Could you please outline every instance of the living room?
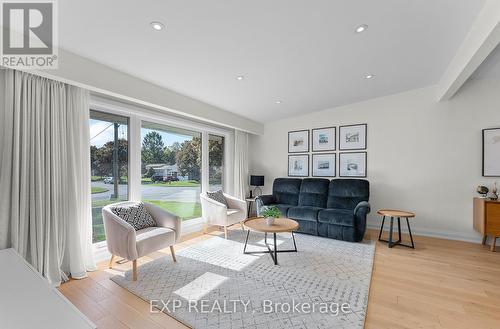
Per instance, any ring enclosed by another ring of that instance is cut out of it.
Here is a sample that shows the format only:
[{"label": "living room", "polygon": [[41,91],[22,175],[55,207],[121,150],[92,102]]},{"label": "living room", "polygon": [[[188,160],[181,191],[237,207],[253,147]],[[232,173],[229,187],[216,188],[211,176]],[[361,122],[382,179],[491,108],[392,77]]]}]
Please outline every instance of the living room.
[{"label": "living room", "polygon": [[500,2],[491,0],[381,1],[156,1],[152,2],[79,0],[24,2],[3,0],[1,4],[2,33],[0,71],[0,249],[0,328],[500,328],[500,257],[496,251],[500,234],[500,204],[497,187],[500,174]]}]

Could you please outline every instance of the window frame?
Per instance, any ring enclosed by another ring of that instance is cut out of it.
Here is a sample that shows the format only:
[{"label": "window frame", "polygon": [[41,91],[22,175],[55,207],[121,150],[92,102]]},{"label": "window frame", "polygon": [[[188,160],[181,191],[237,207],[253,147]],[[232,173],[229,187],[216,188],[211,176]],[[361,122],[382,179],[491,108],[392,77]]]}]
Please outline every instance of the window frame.
[{"label": "window frame", "polygon": [[[125,115],[108,111],[105,111],[94,109],[91,104],[89,107],[89,119],[97,120],[91,117],[91,112],[99,112],[105,114],[116,116],[119,116],[127,120],[127,145],[128,149],[127,152],[128,156],[127,163],[127,169],[128,173],[127,182],[127,200],[130,200],[130,167],[131,163],[130,150],[130,125],[131,121],[130,117]],[[106,245],[106,238],[104,241],[92,242],[92,244],[98,248],[105,247]],[[92,229],[92,235],[93,233],[93,227]],[[92,193],[90,197],[92,198]],[[92,207],[92,200],[91,205]]]},{"label": "window frame", "polygon": [[[206,192],[209,186],[209,148],[208,146],[209,134],[224,137],[224,162],[225,166],[224,171],[223,190],[230,194],[233,193],[233,183],[234,163],[229,160],[233,157],[234,151],[232,145],[234,145],[234,130],[200,122],[194,119],[182,118],[169,113],[158,110],[108,99],[91,94],[89,105],[89,111],[96,111],[128,118],[128,188],[128,199],[132,201],[141,201],[141,150],[142,146],[141,135],[141,131],[143,122],[152,122],[167,126],[177,127],[196,132],[201,133],[202,145],[202,155],[201,178],[202,193]],[[189,230],[183,228],[182,232],[186,234],[202,228],[202,222],[195,219],[187,221],[183,221],[183,226],[189,226]],[[106,246],[106,240],[93,244],[98,248],[102,248]]]}]

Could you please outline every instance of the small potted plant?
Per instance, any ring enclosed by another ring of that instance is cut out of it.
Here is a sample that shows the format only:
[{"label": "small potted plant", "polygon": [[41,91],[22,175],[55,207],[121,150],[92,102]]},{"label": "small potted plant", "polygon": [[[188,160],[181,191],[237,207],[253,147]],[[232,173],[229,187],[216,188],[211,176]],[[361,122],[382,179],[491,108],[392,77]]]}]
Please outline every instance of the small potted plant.
[{"label": "small potted plant", "polygon": [[266,222],[266,224],[270,226],[273,225],[274,225],[275,219],[275,218],[279,218],[281,215],[281,213],[279,209],[275,206],[271,206],[269,207],[265,207],[267,208],[262,211],[262,216],[265,218]]}]

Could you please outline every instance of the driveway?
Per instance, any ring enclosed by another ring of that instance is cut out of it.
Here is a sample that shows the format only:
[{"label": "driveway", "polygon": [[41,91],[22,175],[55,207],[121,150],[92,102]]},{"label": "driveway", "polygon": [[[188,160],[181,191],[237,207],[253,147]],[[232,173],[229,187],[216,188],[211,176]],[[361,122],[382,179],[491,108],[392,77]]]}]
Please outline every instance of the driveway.
[{"label": "driveway", "polygon": [[[165,186],[153,186],[145,184],[141,186],[142,195],[142,199],[171,201],[192,202],[195,200],[199,201],[199,195],[201,192],[201,187],[187,187]],[[90,184],[94,187],[99,187],[108,189],[108,191],[101,193],[92,194],[92,201],[109,200],[113,192],[113,184],[105,184],[101,181],[97,182],[93,182]],[[119,187],[119,195],[125,197],[127,194],[127,189],[128,185],[120,184]]]}]

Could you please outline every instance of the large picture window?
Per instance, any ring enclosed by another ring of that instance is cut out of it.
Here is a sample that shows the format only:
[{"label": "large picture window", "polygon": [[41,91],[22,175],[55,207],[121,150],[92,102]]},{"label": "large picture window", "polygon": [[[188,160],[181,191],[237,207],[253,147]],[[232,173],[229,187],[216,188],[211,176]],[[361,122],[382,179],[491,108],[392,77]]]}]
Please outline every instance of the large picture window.
[{"label": "large picture window", "polygon": [[171,212],[186,220],[201,217],[201,209],[199,197],[201,190],[201,154],[202,150],[201,139],[201,133],[143,121],[141,132],[141,141],[142,145],[141,154],[141,171],[142,175],[141,186],[142,201],[155,204],[166,210]]},{"label": "large picture window", "polygon": [[128,118],[95,111],[90,111],[90,136],[91,176],[93,243],[99,242],[105,240],[105,235],[102,218],[102,208],[109,204],[128,199]]},{"label": "large picture window", "polygon": [[209,191],[215,191],[223,188],[224,184],[224,144],[225,140],[223,136],[209,134],[208,141],[208,148],[209,170]]}]

